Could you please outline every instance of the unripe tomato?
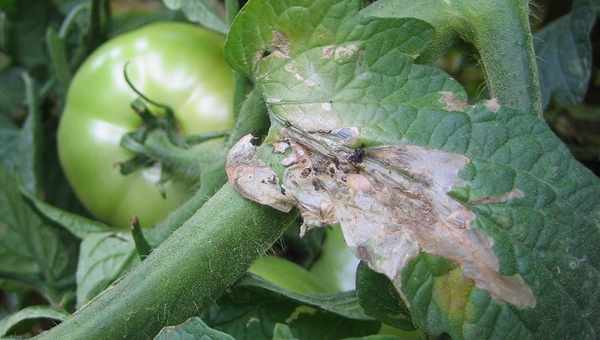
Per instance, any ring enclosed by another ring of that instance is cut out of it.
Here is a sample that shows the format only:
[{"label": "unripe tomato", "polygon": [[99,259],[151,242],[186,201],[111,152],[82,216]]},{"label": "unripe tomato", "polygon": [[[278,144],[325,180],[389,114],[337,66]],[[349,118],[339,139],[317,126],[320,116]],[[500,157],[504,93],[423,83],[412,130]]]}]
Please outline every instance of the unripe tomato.
[{"label": "unripe tomato", "polygon": [[317,277],[302,267],[286,259],[274,256],[263,256],[254,261],[249,270],[251,273],[255,274],[279,287],[291,292],[303,294],[320,293],[328,292],[327,287],[323,285]]},{"label": "unripe tomato", "polygon": [[138,96],[125,81],[124,68],[127,63],[127,73],[134,86],[148,98],[170,106],[174,111],[181,134],[194,134],[231,128],[233,124],[232,104],[233,100],[233,74],[224,60],[223,51],[224,37],[189,24],[177,23],[157,23],[119,36],[98,48],[85,62],[77,72],[70,86],[58,133],[58,144],[60,160],[67,177],[79,199],[98,218],[114,226],[127,227],[132,216],[138,216],[143,226],[150,226],[159,221],[184,201],[193,192],[191,187],[175,180],[170,180],[163,186],[167,197],[163,198],[157,184],[160,178],[160,166],[149,167],[125,176],[120,173],[117,163],[128,160],[132,155],[119,145],[122,135],[141,126],[142,121],[129,106]]}]

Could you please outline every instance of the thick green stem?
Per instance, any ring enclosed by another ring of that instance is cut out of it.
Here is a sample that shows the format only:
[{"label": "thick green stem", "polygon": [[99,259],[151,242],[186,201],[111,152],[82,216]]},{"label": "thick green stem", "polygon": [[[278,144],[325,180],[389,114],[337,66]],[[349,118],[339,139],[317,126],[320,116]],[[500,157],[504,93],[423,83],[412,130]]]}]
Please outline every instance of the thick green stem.
[{"label": "thick green stem", "polygon": [[[240,112],[243,103],[249,90],[251,85],[248,79],[242,74],[240,72],[234,71],[235,88],[234,92],[234,96],[233,111],[236,118]],[[226,13],[227,17],[227,22],[230,26],[240,9],[239,0],[225,0]]]},{"label": "thick green stem", "polygon": [[366,15],[385,17],[414,17],[429,22],[436,30],[434,40],[429,50],[425,51],[419,60],[423,62],[430,62],[444,53],[456,41],[461,38],[475,46],[479,53],[484,70],[490,95],[499,100],[500,104],[541,116],[542,105],[537,66],[529,20],[529,5],[527,0],[419,0],[379,0],[362,12]]},{"label": "thick green stem", "polygon": [[247,270],[253,260],[265,252],[275,242],[285,229],[295,218],[294,214],[283,214],[240,197],[231,186],[227,184],[216,194],[187,222],[158,247],[145,261],[112,287],[106,290],[64,322],[47,332],[40,335],[38,339],[151,339],[163,326],[182,322],[213,302]]},{"label": "thick green stem", "polygon": [[542,116],[542,101],[532,35],[529,20],[529,10],[527,1],[519,0],[505,0],[484,2],[478,0],[477,5],[473,4],[465,5],[465,14],[471,30],[466,37],[468,41],[472,42],[479,52],[486,76],[488,86],[491,96],[497,98],[501,104],[521,110]]}]

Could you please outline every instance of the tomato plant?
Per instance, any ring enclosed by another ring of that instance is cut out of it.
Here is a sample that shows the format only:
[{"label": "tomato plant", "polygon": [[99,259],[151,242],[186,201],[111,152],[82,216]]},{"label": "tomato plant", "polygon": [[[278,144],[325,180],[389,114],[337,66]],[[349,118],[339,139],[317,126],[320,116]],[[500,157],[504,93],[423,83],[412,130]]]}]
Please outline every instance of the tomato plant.
[{"label": "tomato plant", "polygon": [[[599,215],[598,114],[597,5],[593,0],[556,1],[466,0],[303,0],[0,1],[0,271],[0,337],[38,335],[38,339],[177,339],[181,337],[266,340],[277,339],[595,339],[600,331]],[[200,124],[208,112],[213,119]]]},{"label": "tomato plant", "polygon": [[140,127],[143,121],[131,108],[131,102],[138,96],[125,80],[123,72],[127,72],[133,85],[147,97],[172,108],[181,134],[188,135],[230,129],[233,124],[233,74],[222,58],[223,39],[220,35],[188,24],[172,23],[157,23],[122,35],[107,42],[96,50],[78,70],[71,83],[58,132],[58,143],[60,159],[68,179],[83,204],[99,219],[119,227],[127,227],[133,216],[138,216],[143,226],[153,226],[192,194],[189,184],[175,179],[161,185],[161,164],[157,163],[127,175],[121,174],[116,164],[130,158],[131,154],[120,145],[123,135]]}]

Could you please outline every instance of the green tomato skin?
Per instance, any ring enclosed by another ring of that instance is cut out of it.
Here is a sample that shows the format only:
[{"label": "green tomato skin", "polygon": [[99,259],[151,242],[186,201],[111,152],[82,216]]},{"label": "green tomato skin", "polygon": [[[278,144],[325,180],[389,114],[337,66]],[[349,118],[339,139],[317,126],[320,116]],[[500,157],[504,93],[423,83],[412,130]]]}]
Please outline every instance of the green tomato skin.
[{"label": "green tomato skin", "polygon": [[229,129],[233,126],[233,73],[224,60],[223,51],[224,40],[222,36],[191,25],[179,23],[157,23],[119,36],[100,47],[89,57],[78,71],[71,84],[58,133],[58,145],[60,161],[68,179],[80,200],[96,217],[116,227],[128,227],[132,216],[138,216],[142,226],[153,226],[192,194],[192,190],[182,182],[172,180],[165,183],[166,199],[161,196],[157,183],[160,178],[160,167],[148,168],[126,176],[121,175],[116,164],[133,156],[119,145],[121,136],[141,126],[141,120],[130,107],[130,103],[138,97],[128,86],[123,75],[124,67],[127,62],[127,74],[137,89],[153,100],[170,106],[175,112],[179,129],[184,134],[192,134]]},{"label": "green tomato skin", "polygon": [[301,294],[320,293],[328,292],[327,287],[320,283],[316,277],[304,268],[286,259],[274,256],[264,256],[255,260],[248,271],[288,291]]},{"label": "green tomato skin", "polygon": [[339,225],[335,225],[327,229],[325,242],[324,242],[321,255],[318,260],[314,263],[310,269],[310,273],[314,276],[318,278],[320,283],[326,287],[328,292],[334,292],[347,291],[355,289],[355,279],[357,266],[360,261],[346,245],[342,231]]}]

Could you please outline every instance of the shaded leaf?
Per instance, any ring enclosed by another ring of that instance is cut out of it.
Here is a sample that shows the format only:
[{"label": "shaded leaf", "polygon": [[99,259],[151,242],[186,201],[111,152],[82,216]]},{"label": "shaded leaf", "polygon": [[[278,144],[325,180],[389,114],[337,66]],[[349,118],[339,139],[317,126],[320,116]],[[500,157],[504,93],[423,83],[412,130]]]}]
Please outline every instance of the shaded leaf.
[{"label": "shaded leaf", "polygon": [[105,289],[117,279],[128,269],[139,262],[135,252],[135,247],[132,239],[129,234],[106,233],[95,233],[86,236],[81,244],[80,255],[77,270],[77,305],[81,306],[86,303],[99,293]]},{"label": "shaded leaf", "polygon": [[347,338],[343,340],[407,340],[407,339],[401,336],[387,335],[370,335],[372,336],[368,336],[356,338]]},{"label": "shaded leaf", "polygon": [[329,294],[299,294],[282,289],[277,286],[254,275],[248,275],[238,282],[237,286],[242,287],[250,287],[259,288],[276,296],[284,297],[305,305],[312,306],[347,318],[361,320],[373,320],[373,318],[367,315],[363,310],[354,291]]},{"label": "shaded leaf", "polygon": [[182,10],[186,17],[191,21],[202,25],[208,28],[221,33],[227,33],[228,28],[224,20],[224,10],[219,2],[215,0],[163,0],[164,4],[169,8],[173,10]]},{"label": "shaded leaf", "polygon": [[145,12],[139,12],[129,11],[120,13],[116,13],[112,16],[109,34],[110,37],[114,37],[129,31],[140,28],[153,22],[170,21],[182,21],[186,19],[181,14],[170,10],[161,8],[161,9]]},{"label": "shaded leaf", "polygon": [[12,117],[24,115],[24,105],[25,99],[24,92],[25,94],[24,84],[21,76],[23,69],[16,67],[10,67],[1,71],[0,72],[0,115]]},{"label": "shaded leaf", "polygon": [[0,337],[6,336],[11,330],[13,328],[23,321],[34,319],[50,319],[60,321],[64,321],[70,314],[65,311],[46,306],[30,306],[19,311],[0,320]]},{"label": "shaded leaf", "polygon": [[298,340],[293,335],[290,328],[285,324],[277,323],[274,328],[273,333],[273,340]]},{"label": "shaded leaf", "polygon": [[211,327],[224,331],[239,340],[249,339],[256,340],[272,340],[275,325],[279,323],[288,325],[297,339],[332,339],[373,334],[379,329],[379,323],[372,320],[364,315],[353,292],[349,293],[318,295],[301,295],[282,290],[277,287],[254,276],[250,275],[244,278],[232,291],[221,298],[218,302],[203,313],[202,317]]},{"label": "shaded leaf", "polygon": [[576,6],[569,14],[568,14],[551,23],[535,34],[535,48],[538,58],[538,64],[544,109],[548,106],[553,98],[559,106],[568,106],[580,103],[584,99],[591,76],[592,66],[592,48],[590,38],[590,34],[596,19],[596,13],[588,6]]},{"label": "shaded leaf", "polygon": [[362,306],[367,314],[391,326],[405,330],[414,330],[415,328],[412,323],[408,309],[405,305],[393,284],[385,275],[373,271],[363,262],[361,262],[356,273],[357,289],[357,295]]},{"label": "shaded leaf", "polygon": [[115,229],[101,222],[84,217],[80,215],[69,212],[53,206],[29,194],[24,193],[38,211],[44,216],[55,223],[67,229],[70,233],[79,238],[82,239],[89,235],[94,233],[109,232]]},{"label": "shaded leaf", "polygon": [[160,332],[154,339],[157,340],[236,340],[228,334],[213,329],[208,326],[198,317],[194,317],[179,325],[167,327],[163,328]]},{"label": "shaded leaf", "polygon": [[41,174],[42,170],[43,140],[44,136],[42,122],[42,113],[39,104],[40,98],[34,81],[27,72],[22,74],[25,85],[25,94],[28,111],[28,115],[23,126],[20,131],[18,148],[16,148],[14,157],[16,165],[15,169],[21,180],[24,188],[31,193],[36,194],[42,192],[42,183]]},{"label": "shaded leaf", "polygon": [[39,216],[24,200],[17,186],[19,181],[0,166],[0,277],[16,281],[36,289],[52,301],[57,302],[59,292],[70,288],[73,282],[73,277],[77,255],[76,242],[65,232],[49,224]]}]

